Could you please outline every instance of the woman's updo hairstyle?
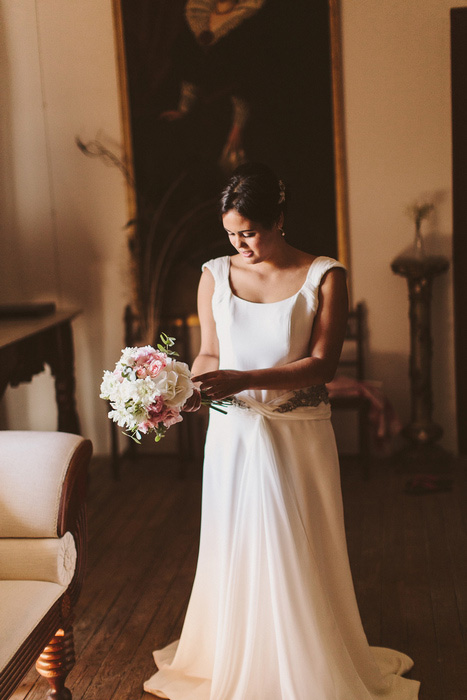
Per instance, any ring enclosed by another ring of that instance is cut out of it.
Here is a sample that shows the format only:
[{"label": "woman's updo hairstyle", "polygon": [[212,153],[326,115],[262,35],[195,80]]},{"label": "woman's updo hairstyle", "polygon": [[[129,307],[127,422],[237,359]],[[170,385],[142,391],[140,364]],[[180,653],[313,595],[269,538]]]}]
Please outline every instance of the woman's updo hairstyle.
[{"label": "woman's updo hairstyle", "polygon": [[222,193],[220,201],[220,212],[221,216],[233,209],[245,218],[260,224],[266,229],[270,229],[279,219],[281,214],[285,213],[286,203],[286,195],[284,183],[279,179],[272,169],[261,163],[245,163],[236,169]]}]

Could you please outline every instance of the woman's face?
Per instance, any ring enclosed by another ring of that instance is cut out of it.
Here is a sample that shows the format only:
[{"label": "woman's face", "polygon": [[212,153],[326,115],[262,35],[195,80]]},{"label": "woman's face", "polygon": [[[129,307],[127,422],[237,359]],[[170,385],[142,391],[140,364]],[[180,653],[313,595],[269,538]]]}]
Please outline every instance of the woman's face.
[{"label": "woman's face", "polygon": [[267,260],[274,256],[274,255],[283,241],[279,227],[282,223],[275,224],[269,229],[264,227],[260,224],[245,218],[235,210],[233,209],[223,215],[223,225],[233,246],[246,262],[253,264]]}]

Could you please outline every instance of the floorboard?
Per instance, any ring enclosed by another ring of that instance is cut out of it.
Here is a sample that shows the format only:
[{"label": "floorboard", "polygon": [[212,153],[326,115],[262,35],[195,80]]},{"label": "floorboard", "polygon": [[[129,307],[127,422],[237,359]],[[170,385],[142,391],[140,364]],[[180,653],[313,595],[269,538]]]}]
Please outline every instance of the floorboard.
[{"label": "floorboard", "polygon": [[[184,479],[179,478],[177,463],[167,457],[125,463],[120,482],[112,480],[108,461],[95,459],[91,467],[88,504],[89,560],[85,583],[76,612],[75,639],[77,662],[67,682],[75,700],[148,700],[153,696],[143,693],[142,682],[155,672],[151,651],[176,639],[180,633],[194,575],[198,545],[201,487],[199,469],[192,467]],[[341,469],[349,553],[356,593],[364,626],[370,644],[393,647],[408,653],[416,662],[410,676],[422,681],[420,700],[465,700],[467,693],[466,627],[467,623],[467,483],[465,463],[455,465],[453,492],[412,496],[403,492],[408,475],[400,474],[393,463],[376,461],[369,481],[362,481],[360,468],[356,460],[345,460]],[[48,684],[32,669],[12,696],[12,700],[44,700]]]}]

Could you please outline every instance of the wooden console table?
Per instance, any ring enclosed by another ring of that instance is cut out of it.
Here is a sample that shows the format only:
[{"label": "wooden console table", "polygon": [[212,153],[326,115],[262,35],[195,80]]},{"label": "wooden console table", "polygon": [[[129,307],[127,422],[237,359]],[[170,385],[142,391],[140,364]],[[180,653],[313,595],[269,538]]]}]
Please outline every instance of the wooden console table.
[{"label": "wooden console table", "polygon": [[43,372],[45,364],[49,365],[55,380],[55,389],[58,412],[58,431],[80,434],[79,421],[75,401],[74,357],[71,321],[81,312],[77,309],[57,311],[52,314],[39,318],[0,319],[0,400],[8,386],[16,386],[22,382],[30,382],[34,375]]}]

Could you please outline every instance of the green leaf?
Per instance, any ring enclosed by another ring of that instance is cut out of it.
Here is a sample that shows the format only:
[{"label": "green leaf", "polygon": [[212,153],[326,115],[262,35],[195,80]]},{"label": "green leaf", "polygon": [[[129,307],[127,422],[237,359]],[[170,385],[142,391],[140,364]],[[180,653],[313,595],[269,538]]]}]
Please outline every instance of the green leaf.
[{"label": "green leaf", "polygon": [[169,356],[175,357],[179,357],[179,355],[175,350],[170,350],[174,345],[176,341],[176,338],[168,336],[166,333],[162,332],[160,334],[160,339],[161,343],[157,345],[159,351],[163,352]]},{"label": "green leaf", "polygon": [[122,431],[122,434],[128,437],[138,444],[141,444],[141,441],[133,434],[127,431]]}]

